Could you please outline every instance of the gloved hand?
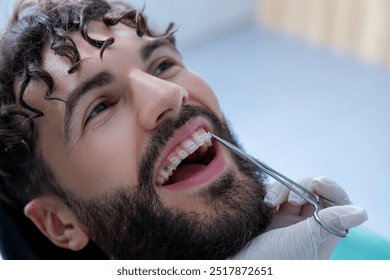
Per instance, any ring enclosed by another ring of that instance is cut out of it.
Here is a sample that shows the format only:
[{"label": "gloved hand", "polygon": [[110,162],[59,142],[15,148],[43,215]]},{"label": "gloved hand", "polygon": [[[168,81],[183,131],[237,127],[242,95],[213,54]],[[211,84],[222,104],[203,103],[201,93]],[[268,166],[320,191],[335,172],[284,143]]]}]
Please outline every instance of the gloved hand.
[{"label": "gloved hand", "polygon": [[[331,254],[340,239],[341,238],[331,234],[318,224],[312,215],[315,208],[280,183],[276,183],[267,187],[267,194],[266,198],[267,202],[276,207],[274,220],[265,233],[261,234],[250,242],[251,243],[230,259],[327,259]],[[314,192],[334,201],[338,205],[326,208],[319,212],[320,218],[328,225],[340,231],[360,225],[367,220],[367,216],[366,212],[363,208],[352,205],[346,192],[336,183],[325,177],[318,177],[316,178],[307,178],[299,182],[303,186]]]}]

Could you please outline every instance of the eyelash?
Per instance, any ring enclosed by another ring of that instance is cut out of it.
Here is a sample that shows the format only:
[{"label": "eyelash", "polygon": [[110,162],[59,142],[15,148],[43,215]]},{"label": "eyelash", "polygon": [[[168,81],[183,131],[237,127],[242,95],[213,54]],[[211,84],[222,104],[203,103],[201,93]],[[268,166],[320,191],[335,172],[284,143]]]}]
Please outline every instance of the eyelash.
[{"label": "eyelash", "polygon": [[[164,72],[168,70],[173,66],[174,66],[175,62],[170,59],[166,59],[164,60],[160,63],[159,63],[154,72],[155,77],[156,76],[159,76],[164,73]],[[163,69],[158,73],[160,67],[161,67],[163,66],[166,68],[164,69]]]},{"label": "eyelash", "polygon": [[[109,108],[109,106],[108,102],[104,101],[100,102],[94,107],[94,108],[89,115],[86,121],[87,124],[91,119],[92,119],[96,117],[98,115],[105,110]],[[103,105],[106,107],[102,109],[101,106]]]}]

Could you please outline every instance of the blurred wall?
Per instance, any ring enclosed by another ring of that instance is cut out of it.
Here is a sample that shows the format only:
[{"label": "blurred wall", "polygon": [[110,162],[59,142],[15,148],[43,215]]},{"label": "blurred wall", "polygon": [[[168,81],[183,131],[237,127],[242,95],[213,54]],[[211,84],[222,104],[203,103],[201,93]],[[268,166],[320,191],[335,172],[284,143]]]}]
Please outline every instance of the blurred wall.
[{"label": "blurred wall", "polygon": [[386,0],[262,0],[258,0],[257,7],[257,20],[262,24],[273,28],[280,31],[307,39],[313,42],[329,46],[339,51],[352,53],[366,60],[390,66],[390,1]]},{"label": "blurred wall", "polygon": [[[179,47],[189,49],[205,41],[237,30],[254,22],[254,13],[256,0],[242,0],[238,1],[234,0],[170,0],[124,0],[139,9],[145,8],[145,14],[150,18],[149,22],[160,30],[164,29],[171,22],[175,22],[178,28],[177,36]],[[16,0],[1,0],[0,15],[0,28],[2,28],[7,24],[8,17]]]},{"label": "blurred wall", "polygon": [[166,27],[169,22],[174,21],[179,29],[177,35],[179,47],[189,49],[208,40],[236,31],[254,22],[255,16],[254,9],[255,11],[256,0],[196,0],[126,0],[131,3],[136,3],[136,7],[141,7],[145,4],[145,12],[151,20],[151,22],[155,22],[159,27]]}]

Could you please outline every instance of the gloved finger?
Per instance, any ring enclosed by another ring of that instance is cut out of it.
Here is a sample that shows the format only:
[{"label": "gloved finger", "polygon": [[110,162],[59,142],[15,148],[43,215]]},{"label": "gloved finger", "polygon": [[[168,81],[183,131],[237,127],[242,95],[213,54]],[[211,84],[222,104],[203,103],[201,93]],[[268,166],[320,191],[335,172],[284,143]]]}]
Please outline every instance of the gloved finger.
[{"label": "gloved finger", "polygon": [[[262,250],[261,256],[265,259],[328,259],[340,238],[333,235],[327,231],[312,217],[297,223],[283,228],[280,228],[266,232],[264,238],[258,237],[252,247],[246,251],[246,257],[255,258],[256,254],[256,250]],[[341,231],[360,225],[367,220],[367,213],[363,208],[352,205],[347,205],[343,206],[335,206],[324,209],[319,212],[319,217],[329,226]],[[273,244],[267,246],[269,243]],[[266,247],[267,251],[264,251]]]},{"label": "gloved finger", "polygon": [[[303,198],[294,192],[292,191],[291,190],[288,197],[288,201],[293,204],[298,205],[303,205],[307,203],[307,201]],[[310,191],[314,190],[313,189],[312,184],[313,178],[311,177],[307,177],[299,180],[296,182],[299,184],[303,187]]]},{"label": "gloved finger", "polygon": [[337,204],[338,205],[348,205],[352,204],[347,194],[343,188],[337,183],[333,181],[326,177],[322,176],[323,177],[317,177],[313,179],[312,186],[314,192],[327,198],[331,200]]},{"label": "gloved finger", "polygon": [[232,259],[274,259],[278,260],[285,259],[318,259],[319,257],[318,250],[324,241],[317,232],[320,231],[318,224],[312,217],[289,226],[272,230],[264,233],[258,236],[250,242],[248,246],[241,250],[239,253],[232,257]]},{"label": "gloved finger", "polygon": [[[231,259],[321,259],[328,258],[340,238],[334,236],[323,228],[313,217],[311,217],[292,225],[283,228],[279,228],[264,233],[253,239],[249,245],[243,249]],[[342,230],[360,225],[367,219],[367,213],[361,207],[350,205],[344,206],[335,206],[324,209],[319,212],[320,218],[328,225],[333,227],[338,230]]]},{"label": "gloved finger", "polygon": [[315,207],[312,205],[308,203],[302,206],[301,214],[300,215],[304,217],[309,217],[313,216],[314,210],[315,212]]},{"label": "gloved finger", "polygon": [[289,189],[280,183],[276,181],[275,183],[265,185],[266,193],[266,197],[265,195],[264,201],[272,206],[277,206],[281,204],[287,200]]},{"label": "gloved finger", "polygon": [[290,227],[279,228],[262,234],[253,239],[249,244],[234,256],[230,259],[239,260],[259,260],[263,259],[270,260],[295,259],[313,259],[317,258],[316,248],[310,248],[312,244],[310,234],[307,234],[306,222],[305,221],[289,226]]},{"label": "gloved finger", "polygon": [[[344,206],[337,206],[329,207],[319,212],[319,217],[325,224],[338,231],[343,232],[346,230],[359,225],[368,219],[366,211],[362,208],[357,206],[351,205],[346,205]],[[319,232],[321,237],[326,241],[318,243],[320,244],[318,251],[319,257],[321,259],[328,259],[332,253],[332,252],[341,238],[336,236],[332,234],[327,231],[317,223],[317,227],[321,230]]]},{"label": "gloved finger", "polygon": [[273,230],[279,228],[287,227],[302,221],[306,219],[308,217],[303,217],[300,215],[293,214],[288,212],[284,212],[278,211],[274,213],[274,215],[271,224],[267,227],[266,231],[268,231]]},{"label": "gloved finger", "polygon": [[[300,196],[293,191],[289,191],[288,200],[287,198],[288,203],[285,203],[281,205],[280,210],[286,212],[301,216],[308,217],[312,215],[314,210],[314,207],[308,203],[305,199]],[[306,177],[297,181],[298,184],[305,188],[309,191],[312,191],[312,179],[314,179],[310,177]]]},{"label": "gloved finger", "polygon": [[[301,211],[300,215],[304,217],[309,217],[313,215],[315,209],[314,206],[309,203],[303,198],[294,192],[290,192],[288,199],[289,202],[296,205],[302,205]],[[303,187],[312,192],[313,190],[313,178],[311,177],[307,177],[297,181]]]},{"label": "gloved finger", "polygon": [[278,210],[280,212],[287,213],[299,216],[302,218],[306,218],[312,216],[315,210],[315,207],[312,205],[308,203],[307,203],[303,205],[298,205],[292,204],[288,202],[284,202],[286,203],[281,204]]},{"label": "gloved finger", "polygon": [[314,212],[315,208],[315,207],[307,202],[303,205],[299,205],[293,204],[289,202],[286,202],[281,204],[278,210],[281,212],[284,212],[300,216],[307,217],[312,216]]},{"label": "gloved finger", "polygon": [[[335,229],[339,231],[344,231],[351,228],[355,227],[365,222],[368,218],[366,211],[362,208],[358,206],[354,205],[345,205],[341,206],[334,206],[326,208],[318,212],[319,217],[326,225]],[[322,227],[321,235],[324,239],[327,236],[332,235]]]},{"label": "gloved finger", "polygon": [[[289,201],[291,204],[300,205],[307,203],[303,198],[293,192],[285,186],[277,181],[265,185],[267,194],[264,200],[273,206],[277,206],[287,201]],[[308,189],[312,190],[311,183],[313,179],[312,177],[305,177],[297,182]]]}]

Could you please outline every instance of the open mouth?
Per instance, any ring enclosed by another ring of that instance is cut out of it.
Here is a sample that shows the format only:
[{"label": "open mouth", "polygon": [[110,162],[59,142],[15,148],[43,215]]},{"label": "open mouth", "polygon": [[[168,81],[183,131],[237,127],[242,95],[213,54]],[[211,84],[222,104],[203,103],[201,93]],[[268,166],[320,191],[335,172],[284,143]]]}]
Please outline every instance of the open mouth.
[{"label": "open mouth", "polygon": [[198,128],[193,134],[193,135],[180,142],[165,159],[158,172],[157,181],[157,186],[169,186],[189,179],[193,176],[205,170],[215,157],[216,155],[216,151],[212,143],[210,135],[206,132],[204,128]]}]

